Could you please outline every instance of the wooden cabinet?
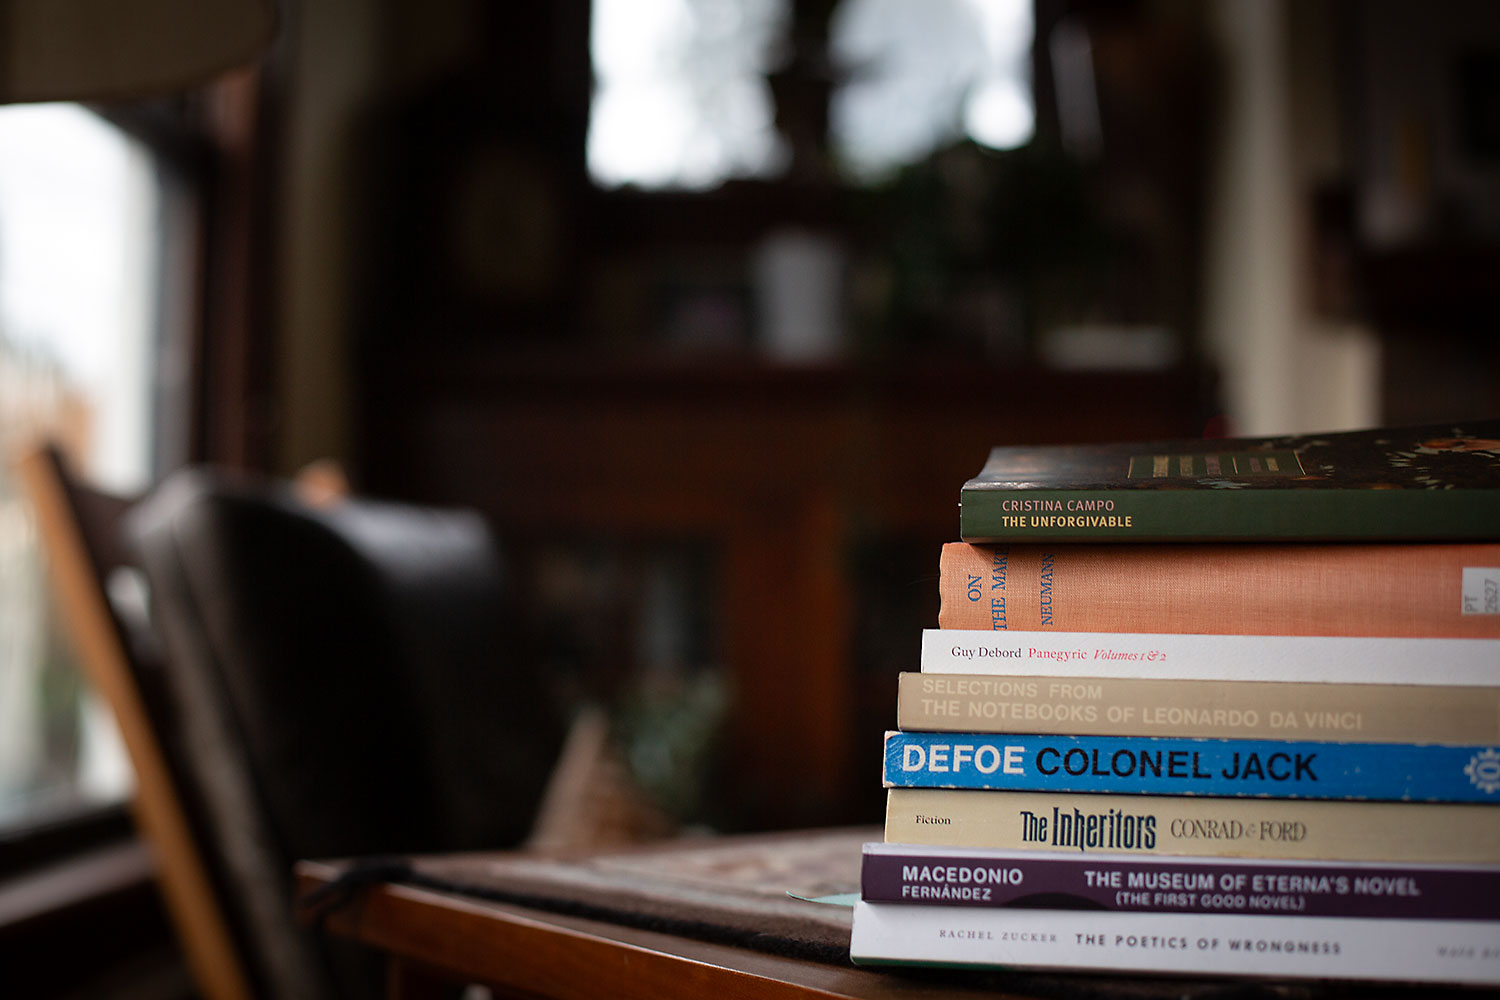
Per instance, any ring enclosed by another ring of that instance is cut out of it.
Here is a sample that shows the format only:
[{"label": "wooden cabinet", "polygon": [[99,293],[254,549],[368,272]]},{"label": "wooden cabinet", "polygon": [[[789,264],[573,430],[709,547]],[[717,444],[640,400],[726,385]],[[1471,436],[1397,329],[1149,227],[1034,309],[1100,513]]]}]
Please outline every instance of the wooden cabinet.
[{"label": "wooden cabinet", "polygon": [[[733,800],[739,826],[768,827],[879,819],[879,733],[894,722],[895,669],[914,667],[921,625],[935,625],[938,545],[956,537],[958,491],[994,444],[1198,436],[1204,422],[1203,385],[1195,373],[1064,375],[1041,371],[949,366],[785,368],[756,363],[424,357],[375,370],[367,382],[363,471],[368,487],[387,494],[476,505],[492,518],[503,538],[517,546],[552,539],[697,540],[715,552],[711,595],[720,656],[734,696],[728,713],[726,794]],[[881,666],[857,662],[861,569],[851,547],[882,538],[930,553],[930,560],[905,593],[922,606],[911,614],[910,659],[880,656]]]}]

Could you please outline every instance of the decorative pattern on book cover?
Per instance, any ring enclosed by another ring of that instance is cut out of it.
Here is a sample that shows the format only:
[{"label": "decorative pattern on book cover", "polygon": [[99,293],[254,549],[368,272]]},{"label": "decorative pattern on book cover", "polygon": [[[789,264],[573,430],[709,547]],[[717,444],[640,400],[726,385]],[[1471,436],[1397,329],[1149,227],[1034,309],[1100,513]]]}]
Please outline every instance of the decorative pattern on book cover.
[{"label": "decorative pattern on book cover", "polygon": [[890,732],[885,736],[885,786],[1164,795],[1243,796],[1401,801],[1500,803],[1500,749],[1491,746],[1142,737]]},{"label": "decorative pattern on book cover", "polygon": [[1500,863],[1500,808],[1491,805],[1171,796],[1144,796],[895,788],[888,791],[884,839],[889,842],[942,846],[1156,855],[1443,863]]},{"label": "decorative pattern on book cover", "polygon": [[1163,860],[1124,856],[1082,856],[1077,854],[933,848],[906,844],[869,843],[863,846],[860,893],[864,901],[997,908],[1359,917],[1391,919],[1500,920],[1500,866],[1468,866],[1191,858]]},{"label": "decorative pattern on book cover", "polygon": [[984,675],[904,672],[898,676],[897,727],[903,731],[1069,733],[1073,735],[1342,740],[1377,742],[1500,744],[1500,687],[1393,684],[1231,681],[1104,677]]},{"label": "decorative pattern on book cover", "polygon": [[1496,539],[1500,531],[1500,420],[1456,424],[1275,437],[1107,444],[999,447],[992,450],[981,472],[961,488],[960,535],[970,542],[1038,540],[1335,540]]}]

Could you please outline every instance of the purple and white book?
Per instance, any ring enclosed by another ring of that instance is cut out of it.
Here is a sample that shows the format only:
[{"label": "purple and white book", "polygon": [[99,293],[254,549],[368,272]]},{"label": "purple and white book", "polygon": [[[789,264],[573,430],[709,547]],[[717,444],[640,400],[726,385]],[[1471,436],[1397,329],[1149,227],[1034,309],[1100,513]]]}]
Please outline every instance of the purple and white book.
[{"label": "purple and white book", "polygon": [[1166,858],[1045,851],[1015,851],[870,842],[863,847],[861,897],[868,902],[967,907],[1151,913],[1278,915],[1399,919],[1500,921],[1500,865],[1469,865],[1180,857]]}]

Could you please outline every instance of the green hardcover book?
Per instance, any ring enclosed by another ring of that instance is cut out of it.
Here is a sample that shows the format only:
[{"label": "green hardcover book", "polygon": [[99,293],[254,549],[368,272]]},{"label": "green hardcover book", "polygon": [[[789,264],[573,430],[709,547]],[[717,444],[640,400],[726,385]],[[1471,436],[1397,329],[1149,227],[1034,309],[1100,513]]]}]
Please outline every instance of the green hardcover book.
[{"label": "green hardcover book", "polygon": [[1500,419],[1456,424],[1275,437],[1080,445],[999,447],[992,450],[982,471],[962,488],[960,534],[968,542],[1050,541],[1471,540],[1500,538]]}]

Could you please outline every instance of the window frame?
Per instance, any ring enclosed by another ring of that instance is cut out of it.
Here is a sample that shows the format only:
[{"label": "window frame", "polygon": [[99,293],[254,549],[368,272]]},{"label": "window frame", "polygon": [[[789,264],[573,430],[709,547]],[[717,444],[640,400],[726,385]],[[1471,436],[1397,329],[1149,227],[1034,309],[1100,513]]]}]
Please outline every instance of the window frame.
[{"label": "window frame", "polygon": [[[268,471],[271,459],[273,342],[271,327],[273,221],[263,207],[274,203],[274,170],[283,90],[276,47],[259,66],[230,73],[188,94],[121,107],[85,106],[146,145],[163,174],[164,198],[172,198],[174,245],[164,250],[159,301],[168,349],[179,351],[184,375],[169,406],[163,406],[161,367],[155,372],[152,442],[154,478],[185,463],[209,463],[257,471]],[[60,946],[73,942],[75,929],[176,950],[154,883],[155,868],[136,830],[128,797],[121,802],[67,804],[0,829],[0,947],[33,945],[39,936]],[[125,958],[102,956],[77,973],[103,972],[101,963]],[[175,440],[163,420],[186,424]],[[108,871],[96,884],[79,876]]]}]

